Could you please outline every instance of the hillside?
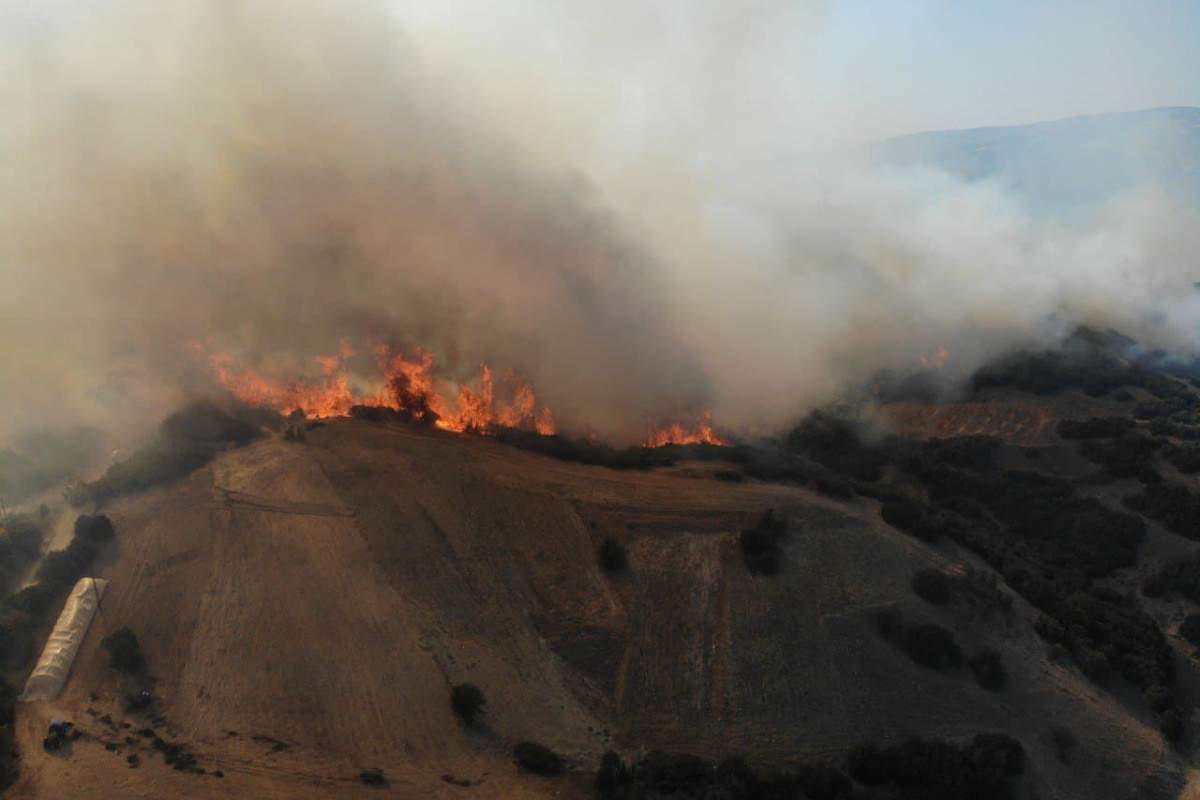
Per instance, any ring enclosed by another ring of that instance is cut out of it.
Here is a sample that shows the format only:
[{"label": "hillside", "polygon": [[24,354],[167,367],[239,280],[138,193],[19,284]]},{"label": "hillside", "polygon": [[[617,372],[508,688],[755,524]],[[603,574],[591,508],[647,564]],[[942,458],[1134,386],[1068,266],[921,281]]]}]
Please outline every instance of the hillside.
[{"label": "hillside", "polygon": [[1154,185],[1192,203],[1200,202],[1200,108],[1180,107],[1080,117],[1023,125],[919,133],[887,140],[873,147],[872,156],[882,163],[895,166],[930,166],[943,169],[967,182],[993,181],[1011,190],[1035,215],[1052,217],[1090,211],[1123,192]]},{"label": "hillside", "polygon": [[[282,797],[380,796],[356,779],[363,767],[383,768],[390,797],[587,797],[600,754],[612,748],[630,757],[655,748],[719,758],[735,751],[759,766],[822,762],[840,766],[849,748],[862,741],[897,742],[912,734],[960,740],[979,732],[1006,732],[1027,752],[1021,791],[1062,798],[1175,796],[1186,770],[1133,693],[1097,688],[1069,663],[1053,660],[1031,624],[1036,614],[1018,597],[1010,621],[1000,621],[961,603],[934,608],[913,595],[913,571],[930,565],[954,574],[987,568],[949,539],[929,545],[882,522],[876,499],[836,501],[797,486],[713,480],[713,463],[683,463],[650,471],[618,471],[557,461],[489,440],[392,423],[341,420],[309,430],[303,443],[272,437],[224,454],[173,485],[113,501],[105,508],[119,534],[94,571],[112,582],[64,692],[56,702],[18,705],[17,730],[23,766],[11,797]],[[875,632],[875,613],[892,604],[908,619],[949,626],[968,654],[986,645],[999,651],[1009,672],[1004,692],[984,692],[964,669],[943,672],[916,665]],[[161,705],[159,722],[123,708],[124,685],[97,644],[104,634],[124,625],[139,633]],[[777,576],[752,575],[743,563],[737,537],[769,508],[788,522],[782,569]],[[571,770],[564,779],[518,773],[509,754],[520,739],[537,740],[563,754]],[[490,702],[483,726],[465,730],[449,710],[449,686],[466,680],[479,685]],[[43,753],[39,741],[52,717],[70,718],[90,733],[64,756]],[[184,745],[207,774],[173,770],[154,754],[151,736]],[[596,551],[605,535],[621,541],[629,552],[630,570],[610,577],[597,566]],[[1064,764],[1048,734],[1055,724],[1069,726],[1079,738],[1079,756]],[[1054,406],[1030,395],[1023,403],[1054,412]]]}]

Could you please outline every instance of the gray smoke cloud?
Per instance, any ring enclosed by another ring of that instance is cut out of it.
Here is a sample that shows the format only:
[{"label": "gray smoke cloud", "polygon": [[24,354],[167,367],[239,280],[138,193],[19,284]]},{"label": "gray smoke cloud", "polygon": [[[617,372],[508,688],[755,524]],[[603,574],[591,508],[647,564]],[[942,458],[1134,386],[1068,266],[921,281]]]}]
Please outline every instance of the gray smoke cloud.
[{"label": "gray smoke cloud", "polygon": [[1191,288],[1200,229],[1193,209],[1150,187],[1133,187],[1082,220],[1060,223],[1037,218],[1002,183],[971,183],[925,167],[881,168],[851,149],[827,144],[855,126],[852,106],[831,115],[828,101],[776,125],[775,104],[803,109],[809,92],[829,100],[831,88],[775,81],[806,48],[819,49],[830,6],[763,2],[726,14],[720,4],[666,4],[650,25],[621,4],[608,13],[537,3],[505,23],[511,31],[539,25],[524,51],[494,29],[482,6],[476,28],[453,25],[442,15],[376,2],[112,2],[103,6],[60,0],[35,7],[3,6],[0,140],[13,156],[0,163],[0,396],[7,432],[69,416],[133,433],[192,394],[214,388],[205,353],[220,351],[269,376],[315,375],[314,356],[335,352],[342,340],[431,350],[451,377],[468,378],[485,362],[525,374],[564,427],[627,440],[640,437],[647,420],[710,406],[718,423],[745,433],[770,432],[883,367],[905,367],[945,346],[959,374],[1006,347],[1049,339],[1079,320],[1114,325],[1154,342],[1190,349],[1200,309]]}]

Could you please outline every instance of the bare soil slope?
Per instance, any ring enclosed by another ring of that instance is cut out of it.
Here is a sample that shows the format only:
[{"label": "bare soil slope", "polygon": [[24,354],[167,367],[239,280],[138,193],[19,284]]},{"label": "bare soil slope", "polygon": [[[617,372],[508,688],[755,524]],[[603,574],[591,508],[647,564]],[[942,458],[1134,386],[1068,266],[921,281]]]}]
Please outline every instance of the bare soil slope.
[{"label": "bare soil slope", "polygon": [[[591,773],[605,749],[663,748],[717,757],[735,751],[765,764],[840,758],[862,739],[895,740],[914,734],[959,737],[990,729],[1020,738],[1030,759],[1025,781],[1047,798],[1171,796],[1181,767],[1155,730],[1066,666],[1049,662],[1018,599],[1016,619],[1006,627],[924,605],[908,584],[915,567],[972,561],[948,543],[932,548],[882,524],[873,501],[837,503],[801,489],[753,482],[726,483],[703,476],[711,464],[648,472],[622,472],[555,461],[479,438],[346,419],[309,432],[305,444],[270,439],[227,454],[175,485],[111,505],[118,538],[97,572],[112,582],[61,699],[17,709],[23,772],[13,797],[583,797],[589,794],[587,774],[550,779],[520,774],[509,758],[513,742],[530,738],[558,750],[580,773]],[[1000,649],[1010,669],[1009,687],[998,695],[981,690],[965,670],[948,676],[916,666],[873,631],[871,611],[897,602],[908,617],[952,626],[968,653],[985,643]],[[121,683],[97,645],[104,633],[127,624],[141,637],[161,701],[161,722],[122,709]],[[770,507],[787,518],[790,531],[781,575],[756,578],[743,566],[736,535]],[[449,711],[449,686],[466,680],[481,686],[490,703],[483,727],[466,731]],[[48,718],[69,717],[90,732],[64,755],[47,755],[39,745]],[[616,578],[599,571],[595,549],[606,534],[626,544],[632,568]],[[173,770],[154,752],[150,730],[164,741],[184,743],[206,775]],[[1055,759],[1047,729],[1069,723],[1080,739],[1080,755],[1069,767]],[[356,780],[363,767],[382,767],[390,784],[382,793]]]}]

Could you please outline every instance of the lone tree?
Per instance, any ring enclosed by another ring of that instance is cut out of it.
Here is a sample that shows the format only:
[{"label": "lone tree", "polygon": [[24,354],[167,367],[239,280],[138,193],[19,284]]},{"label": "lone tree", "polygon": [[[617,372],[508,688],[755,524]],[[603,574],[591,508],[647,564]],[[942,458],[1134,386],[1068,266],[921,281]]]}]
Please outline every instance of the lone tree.
[{"label": "lone tree", "polygon": [[472,724],[488,704],[482,691],[475,684],[464,683],[453,686],[451,694],[451,705],[454,712],[466,725]]},{"label": "lone tree", "polygon": [[135,634],[127,627],[123,627],[103,639],[100,646],[110,654],[112,667],[120,671],[132,674],[141,673],[145,668],[145,662],[139,642]]}]

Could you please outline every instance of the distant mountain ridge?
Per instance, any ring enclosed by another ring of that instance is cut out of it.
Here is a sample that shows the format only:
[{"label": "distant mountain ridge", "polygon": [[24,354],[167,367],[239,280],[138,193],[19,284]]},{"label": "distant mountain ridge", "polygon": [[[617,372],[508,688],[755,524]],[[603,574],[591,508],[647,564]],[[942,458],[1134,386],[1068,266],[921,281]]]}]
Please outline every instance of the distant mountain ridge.
[{"label": "distant mountain ridge", "polygon": [[1178,198],[1200,205],[1200,107],[1167,107],[1141,111],[1092,115],[1023,125],[925,132],[893,138],[873,145],[871,154],[876,163],[895,167],[926,166],[941,168],[968,182],[994,181],[1015,193],[1033,212],[1066,215],[1087,211],[1124,192],[1148,186],[1159,187]]}]

